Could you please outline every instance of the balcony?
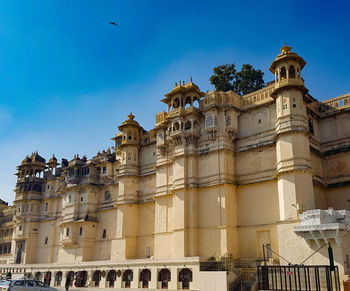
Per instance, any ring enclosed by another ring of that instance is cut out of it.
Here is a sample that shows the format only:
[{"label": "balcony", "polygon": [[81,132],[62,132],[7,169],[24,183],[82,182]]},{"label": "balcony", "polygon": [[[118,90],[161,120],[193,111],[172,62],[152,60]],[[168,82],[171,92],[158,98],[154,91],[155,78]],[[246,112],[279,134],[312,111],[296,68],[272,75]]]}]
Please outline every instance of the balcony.
[{"label": "balcony", "polygon": [[282,87],[289,86],[304,86],[304,82],[303,79],[295,78],[284,78],[286,79],[282,79],[276,82],[275,83],[275,89],[278,89]]},{"label": "balcony", "polygon": [[68,237],[64,237],[66,238],[62,239],[62,243],[64,248],[72,247],[77,246],[76,240],[72,238]]}]

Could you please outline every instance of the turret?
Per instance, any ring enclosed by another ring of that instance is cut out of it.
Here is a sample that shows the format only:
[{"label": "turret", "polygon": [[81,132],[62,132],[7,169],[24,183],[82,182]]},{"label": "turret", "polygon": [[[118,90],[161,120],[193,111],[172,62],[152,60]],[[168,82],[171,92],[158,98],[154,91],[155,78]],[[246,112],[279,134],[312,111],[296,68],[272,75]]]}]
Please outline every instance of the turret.
[{"label": "turret", "polygon": [[304,97],[308,90],[304,87],[304,81],[301,76],[301,71],[306,63],[302,57],[291,51],[291,47],[286,45],[281,48],[281,52],[272,63],[269,69],[275,76],[275,87],[271,95],[276,101],[277,112],[276,131],[277,134],[281,134],[286,131],[308,131],[308,126],[306,109]]},{"label": "turret", "polygon": [[121,155],[121,165],[138,165],[138,151],[143,130],[137,121],[134,120],[135,116],[131,113],[130,113],[127,120],[124,121],[118,128],[120,132],[115,138],[112,139],[116,141],[116,146],[118,149],[118,151]]},{"label": "turret", "polygon": [[281,52],[276,58],[270,66],[270,70],[275,76],[275,86],[271,96],[276,99],[276,108],[277,116],[275,124],[276,137],[277,170],[279,198],[280,204],[280,216],[281,220],[289,220],[298,218],[298,213],[303,210],[312,209],[314,205],[312,177],[310,157],[310,149],[308,133],[308,124],[305,100],[305,94],[309,91],[305,88],[303,79],[301,77],[301,71],[306,63],[299,55],[291,51],[291,47],[286,45],[281,48]]}]

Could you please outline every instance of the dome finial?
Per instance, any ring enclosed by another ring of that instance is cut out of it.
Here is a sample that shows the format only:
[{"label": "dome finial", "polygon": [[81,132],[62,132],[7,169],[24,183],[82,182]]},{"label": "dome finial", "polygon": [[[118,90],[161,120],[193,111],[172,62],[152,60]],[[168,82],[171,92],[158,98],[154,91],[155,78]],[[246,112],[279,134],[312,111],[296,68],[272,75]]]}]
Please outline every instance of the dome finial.
[{"label": "dome finial", "polygon": [[131,113],[128,115],[128,119],[130,120],[133,120],[135,116]]},{"label": "dome finial", "polygon": [[284,46],[280,49],[282,53],[282,54],[289,53],[287,52],[291,51],[292,48],[289,46],[288,46],[286,42],[285,42]]}]

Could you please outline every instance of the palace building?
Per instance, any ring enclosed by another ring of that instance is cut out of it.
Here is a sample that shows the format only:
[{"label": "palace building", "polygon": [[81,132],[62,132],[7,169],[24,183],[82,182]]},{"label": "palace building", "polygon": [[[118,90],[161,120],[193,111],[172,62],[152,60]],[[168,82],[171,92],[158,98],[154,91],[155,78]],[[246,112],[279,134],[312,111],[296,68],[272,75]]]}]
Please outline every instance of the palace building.
[{"label": "palace building", "polygon": [[[209,260],[229,259],[233,262],[260,263],[265,255],[270,264],[299,264],[317,250],[304,264],[328,265],[327,247],[321,247],[330,242],[341,279],[350,273],[350,93],[321,102],[309,95],[301,71],[307,62],[285,45],[269,68],[275,79],[264,88],[243,96],[230,92],[203,92],[191,81],[178,83],[162,100],[167,110],[156,115],[155,126],[151,131],[144,130],[131,113],[118,128],[118,132],[113,138],[116,146],[89,159],[77,155],[71,160],[64,159],[60,161],[54,156],[47,160],[35,152],[25,158],[17,168],[16,196],[12,207],[0,200],[0,272],[30,276],[49,282],[53,286],[63,286],[68,277],[78,285],[108,288],[131,288],[208,290],[203,286],[213,279],[201,266]],[[229,282],[231,274],[223,275]]]}]

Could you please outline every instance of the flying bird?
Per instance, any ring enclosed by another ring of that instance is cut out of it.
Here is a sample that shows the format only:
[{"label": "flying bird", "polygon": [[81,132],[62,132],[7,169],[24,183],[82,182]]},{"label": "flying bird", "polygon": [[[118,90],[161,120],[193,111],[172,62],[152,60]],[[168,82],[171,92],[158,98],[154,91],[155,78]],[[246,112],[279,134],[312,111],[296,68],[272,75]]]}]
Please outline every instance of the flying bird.
[{"label": "flying bird", "polygon": [[113,25],[118,26],[118,24],[114,22],[109,22],[109,24]]}]

